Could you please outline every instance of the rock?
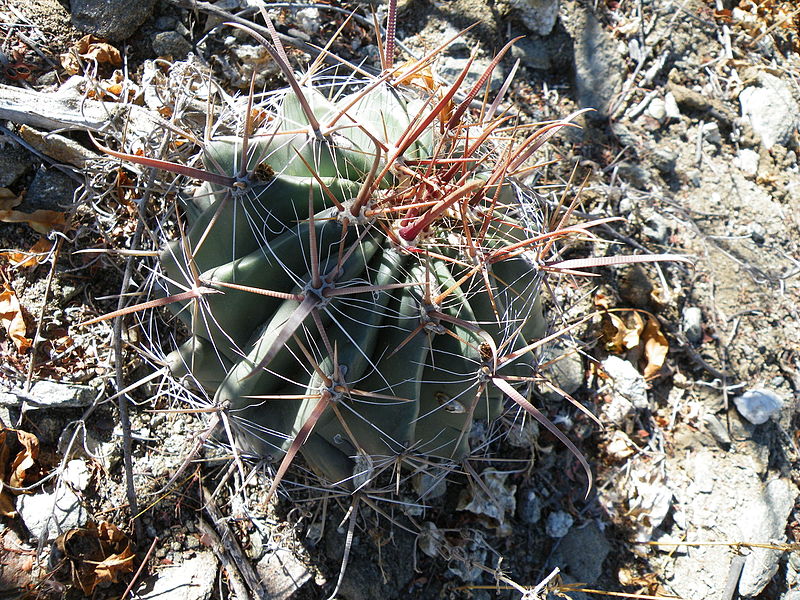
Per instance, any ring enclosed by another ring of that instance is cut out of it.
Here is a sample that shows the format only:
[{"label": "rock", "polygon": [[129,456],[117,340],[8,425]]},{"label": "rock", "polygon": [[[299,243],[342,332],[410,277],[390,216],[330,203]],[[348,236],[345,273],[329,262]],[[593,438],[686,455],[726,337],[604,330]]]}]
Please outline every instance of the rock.
[{"label": "rock", "polygon": [[545,39],[539,38],[531,38],[527,37],[518,41],[511,49],[511,54],[514,59],[519,59],[522,65],[530,69],[543,70],[550,70],[552,66],[552,60],[549,47]]},{"label": "rock", "polygon": [[175,59],[181,59],[186,57],[193,49],[191,43],[183,36],[175,31],[165,31],[156,34],[153,38],[152,43],[153,52],[159,56],[169,56]]},{"label": "rock", "polygon": [[663,175],[669,176],[674,173],[677,162],[678,154],[671,150],[663,148],[657,148],[650,156],[650,161],[657,170]]},{"label": "rock", "polygon": [[278,548],[269,552],[256,564],[256,569],[270,599],[275,600],[287,600],[294,595],[297,590],[311,578],[311,574],[308,568],[289,550],[282,548]]},{"label": "rock", "polygon": [[787,145],[798,125],[798,114],[800,114],[800,106],[794,98],[790,86],[785,81],[766,72],[758,72],[756,77],[758,85],[745,88],[739,95],[743,118],[751,125],[753,129],[761,138],[762,145],[768,150],[776,144]]},{"label": "rock", "polygon": [[707,414],[702,418],[707,430],[719,445],[728,446],[731,444],[731,439],[726,428],[717,417],[711,414]]},{"label": "rock", "polygon": [[681,113],[677,102],[675,97],[672,92],[667,92],[664,98],[664,102],[665,114],[667,118],[679,120],[681,116]]},{"label": "rock", "polygon": [[569,513],[562,511],[555,511],[548,515],[545,528],[547,535],[553,538],[562,538],[567,535],[574,522],[573,518]]},{"label": "rock", "polygon": [[559,9],[559,0],[511,0],[511,5],[519,12],[521,20],[529,30],[541,36],[546,36],[551,33],[558,17]]},{"label": "rock", "polygon": [[617,164],[617,175],[622,179],[630,184],[634,188],[642,190],[647,189],[652,183],[652,178],[650,172],[637,163],[630,161],[622,161]]},{"label": "rock", "polygon": [[665,101],[657,97],[651,100],[644,113],[660,123],[663,123],[667,116]]},{"label": "rock", "polygon": [[33,495],[21,495],[17,497],[17,510],[27,528],[34,537],[40,538],[44,534],[48,540],[53,540],[67,530],[83,526],[88,518],[88,514],[81,504],[76,494],[66,485],[62,483],[52,492],[43,492]]},{"label": "rock", "polygon": [[479,581],[482,577],[484,573],[483,569],[477,566],[486,564],[488,551],[483,535],[479,530],[472,530],[472,534],[473,538],[465,545],[461,547],[461,555],[465,560],[453,560],[448,563],[448,572],[466,583],[473,583]]},{"label": "rock", "polygon": [[446,474],[445,472],[430,473],[425,471],[416,474],[412,479],[412,484],[419,498],[428,501],[441,497],[445,494],[447,489]]},{"label": "rock", "polygon": [[671,231],[670,225],[666,218],[657,213],[653,213],[644,223],[642,227],[642,234],[658,244],[667,245]]},{"label": "rock", "polygon": [[155,575],[148,578],[138,586],[137,598],[141,600],[207,600],[211,596],[218,571],[218,562],[212,551],[204,551],[175,565],[160,568]]},{"label": "rock", "polygon": [[755,425],[759,425],[764,423],[771,417],[778,414],[783,404],[782,399],[773,392],[763,389],[749,390],[734,400],[739,413],[747,420]]},{"label": "rock", "polygon": [[757,175],[759,162],[760,158],[759,153],[751,149],[741,148],[733,160],[733,164],[737,167],[748,177],[753,178]]},{"label": "rock", "polygon": [[602,25],[591,12],[585,11],[576,18],[575,30],[576,34],[574,57],[574,64],[579,106],[585,108],[589,107],[597,110],[588,114],[594,118],[602,120],[608,118],[611,105],[623,87],[625,67],[614,40],[604,29]]},{"label": "rock", "polygon": [[[786,479],[775,479],[767,483],[760,498],[744,509],[741,515],[743,539],[756,543],[769,543],[774,541],[785,542],[785,530],[788,519],[798,495],[798,489]],[[750,598],[760,594],[777,571],[783,551],[778,549],[754,548],[746,559],[739,582],[739,595],[745,598]]]},{"label": "rock", "polygon": [[[468,58],[449,56],[444,56],[437,63],[437,70],[438,74],[449,81],[454,81],[466,67],[469,61]],[[483,74],[490,63],[488,60],[476,59],[472,64],[471,68],[464,80],[463,89],[468,89],[478,81]],[[504,76],[499,66],[494,68],[489,80],[489,86],[491,91],[498,91],[504,82]]]},{"label": "rock", "polygon": [[7,187],[13,184],[22,175],[27,171],[31,163],[31,158],[27,151],[18,146],[5,144],[5,147],[0,144],[0,183],[0,187]]},{"label": "rock", "polygon": [[699,307],[690,306],[683,308],[682,315],[682,329],[688,340],[693,344],[697,344],[701,342],[703,334],[701,323],[702,323],[702,312]]},{"label": "rock", "polygon": [[[568,348],[562,343],[554,343],[543,350],[541,362],[549,364],[545,372],[547,379],[557,387],[572,396],[584,383],[584,374],[583,363],[580,355],[576,350]],[[556,400],[561,399],[561,395],[545,386],[541,386],[547,396]]]},{"label": "rock", "polygon": [[322,20],[320,17],[319,9],[314,7],[308,7],[298,10],[295,14],[296,23],[300,28],[301,30],[310,35],[314,35],[319,32],[320,27]]},{"label": "rock", "polygon": [[647,396],[647,386],[644,378],[631,363],[617,356],[610,356],[602,362],[602,367],[612,381],[613,396],[622,398],[632,404],[635,409],[642,410],[650,407]]},{"label": "rock", "polygon": [[518,515],[525,523],[534,524],[538,523],[541,517],[541,513],[542,503],[540,498],[533,489],[522,490],[518,504]]},{"label": "rock", "polygon": [[600,577],[603,571],[603,562],[612,548],[595,521],[593,521],[580,528],[574,527],[563,537],[556,553],[557,558],[553,562],[565,565],[570,575],[578,581],[590,584],[595,583]]},{"label": "rock", "polygon": [[139,0],[132,2],[125,0],[71,0],[71,20],[73,25],[82,32],[91,34],[114,41],[124,40],[131,36],[145,21],[151,14],[156,0]]},{"label": "rock", "polygon": [[36,173],[21,206],[25,211],[32,211],[40,209],[51,210],[61,210],[74,202],[74,194],[79,184],[60,170],[53,168],[40,168]]},{"label": "rock", "polygon": [[702,135],[704,140],[715,146],[719,147],[722,143],[722,139],[718,123],[714,122],[704,123],[702,127]]},{"label": "rock", "polygon": [[18,390],[13,390],[8,393],[0,393],[0,405],[13,406],[19,406],[26,402],[28,408],[66,408],[87,407],[93,403],[96,393],[91,387],[78,385],[64,384],[41,380],[34,383],[29,393]]},{"label": "rock", "polygon": [[491,495],[486,494],[482,486],[475,485],[462,490],[456,510],[472,512],[474,514],[486,516],[501,525],[505,522],[505,515],[514,513],[516,506],[516,486],[506,482],[510,473],[488,470],[483,472],[480,476]]}]

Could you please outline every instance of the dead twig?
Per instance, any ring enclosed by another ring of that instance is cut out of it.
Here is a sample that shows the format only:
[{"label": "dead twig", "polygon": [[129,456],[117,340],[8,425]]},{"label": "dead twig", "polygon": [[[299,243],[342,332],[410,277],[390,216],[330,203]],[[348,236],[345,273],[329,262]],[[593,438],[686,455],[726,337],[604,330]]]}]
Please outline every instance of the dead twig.
[{"label": "dead twig", "polygon": [[[251,564],[241,549],[236,539],[208,489],[203,486],[204,509],[214,524],[214,528],[200,518],[200,529],[214,540],[213,549],[231,576],[231,581],[236,593],[239,598],[255,597],[259,600],[268,600],[268,595]],[[246,593],[248,588],[251,594]],[[240,578],[237,583],[236,578]]]}]

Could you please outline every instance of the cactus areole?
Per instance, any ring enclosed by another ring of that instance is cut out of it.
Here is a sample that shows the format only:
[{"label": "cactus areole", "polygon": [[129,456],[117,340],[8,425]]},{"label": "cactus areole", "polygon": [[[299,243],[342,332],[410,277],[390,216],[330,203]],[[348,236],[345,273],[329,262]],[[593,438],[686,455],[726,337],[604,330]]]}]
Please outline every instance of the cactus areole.
[{"label": "cactus areole", "polygon": [[174,374],[191,378],[226,409],[239,450],[246,454],[290,463],[296,451],[330,484],[356,489],[388,466],[416,461],[461,461],[471,453],[469,433],[475,420],[496,420],[509,397],[524,407],[536,365],[532,348],[546,331],[539,296],[542,270],[536,267],[547,241],[534,195],[516,181],[525,161],[547,136],[541,129],[525,138],[516,134],[511,119],[467,108],[483,82],[454,96],[463,79],[432,91],[417,83],[424,61],[371,78],[328,78],[284,91],[260,109],[270,116],[248,136],[212,139],[204,149],[206,180],[186,204],[186,235],[168,244],[160,255],[167,295],[181,294],[192,284],[217,291],[172,304],[192,335],[169,359]]}]

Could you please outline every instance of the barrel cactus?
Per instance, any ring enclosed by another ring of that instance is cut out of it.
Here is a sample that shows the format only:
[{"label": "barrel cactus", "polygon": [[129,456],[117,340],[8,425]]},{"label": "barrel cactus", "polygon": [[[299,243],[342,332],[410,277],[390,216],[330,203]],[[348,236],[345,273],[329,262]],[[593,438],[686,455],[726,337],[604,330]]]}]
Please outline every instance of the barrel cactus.
[{"label": "barrel cactus", "polygon": [[[240,453],[282,461],[272,491],[299,450],[311,468],[330,484],[356,490],[388,467],[461,461],[470,454],[469,434],[475,420],[495,420],[511,400],[543,423],[588,466],[572,444],[529,402],[531,385],[537,373],[535,352],[546,330],[539,291],[553,239],[569,230],[548,231],[535,196],[522,183],[530,157],[565,121],[545,125],[525,136],[512,118],[497,114],[498,102],[473,109],[499,56],[474,85],[464,86],[468,68],[450,85],[435,85],[428,72],[433,56],[395,67],[385,53],[382,74],[369,76],[358,68],[346,77],[309,75],[297,81],[277,46],[253,33],[267,47],[293,85],[256,106],[248,104],[242,135],[217,137],[204,144],[202,170],[111,152],[130,160],[188,174],[204,181],[185,205],[186,231],[165,246],[160,257],[166,298],[191,335],[167,360],[175,375],[190,377],[224,409]],[[251,116],[262,115],[257,127]]]}]

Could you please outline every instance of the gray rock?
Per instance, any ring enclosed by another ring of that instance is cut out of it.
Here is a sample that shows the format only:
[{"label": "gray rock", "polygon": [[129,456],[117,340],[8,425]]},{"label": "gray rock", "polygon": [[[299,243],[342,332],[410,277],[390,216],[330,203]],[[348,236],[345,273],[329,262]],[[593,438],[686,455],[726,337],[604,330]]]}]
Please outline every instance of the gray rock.
[{"label": "gray rock", "polygon": [[737,408],[740,414],[751,423],[758,425],[765,423],[771,417],[778,414],[782,408],[783,402],[779,396],[770,390],[760,389],[747,390],[746,392],[734,400]]},{"label": "gray rock", "polygon": [[28,529],[33,536],[40,538],[44,534],[47,540],[52,540],[67,530],[83,526],[88,518],[88,514],[81,504],[79,499],[73,491],[66,485],[61,484],[52,492],[43,492],[33,495],[21,495],[17,497],[17,511]]},{"label": "gray rock", "polygon": [[556,511],[549,514],[547,518],[545,530],[547,535],[553,538],[562,538],[566,536],[574,522],[573,518],[569,513],[562,511]]},{"label": "gray rock", "polygon": [[540,498],[533,489],[522,490],[518,504],[518,515],[523,521],[530,524],[534,524],[538,523],[541,517],[541,513],[542,503]]},{"label": "gray rock", "polygon": [[704,123],[702,127],[702,135],[704,140],[715,146],[720,146],[722,142],[722,139],[718,123],[714,122]]},{"label": "gray rock", "polygon": [[13,390],[8,393],[0,393],[0,405],[11,406],[20,406],[25,402],[28,408],[64,408],[87,407],[93,403],[96,393],[91,387],[78,385],[64,384],[42,380],[34,383],[29,393],[18,390]]},{"label": "gray rock", "polygon": [[591,584],[599,579],[603,571],[603,563],[611,548],[609,543],[596,523],[593,521],[584,527],[580,528],[573,527],[562,539],[557,552],[558,559],[556,563],[565,565],[571,575],[578,581]]},{"label": "gray rock", "polygon": [[180,59],[184,58],[193,50],[192,46],[188,40],[176,31],[165,31],[156,34],[153,38],[152,43],[152,50],[159,56],[170,56],[174,59]]},{"label": "gray rock", "polygon": [[[775,479],[767,483],[760,498],[750,506],[745,508],[741,514],[743,539],[757,543],[781,542],[785,541],[785,528],[790,514],[798,495],[798,489],[786,479]],[[778,570],[780,559],[783,553],[780,549],[754,548],[747,558],[739,582],[739,595],[745,598],[750,598],[760,594]]]},{"label": "gray rock", "polygon": [[652,183],[652,178],[650,172],[637,163],[630,161],[620,161],[616,167],[618,176],[636,189],[644,190],[649,188]]},{"label": "gray rock", "polygon": [[78,183],[62,172],[56,169],[40,168],[36,173],[27,193],[22,207],[27,211],[42,209],[47,210],[60,210],[73,203],[75,191],[78,187]]},{"label": "gray rock", "polygon": [[531,31],[541,36],[547,36],[553,29],[558,17],[559,9],[559,0],[511,0],[511,4],[519,13],[521,19],[527,28]]},{"label": "gray rock", "polygon": [[751,125],[753,129],[761,138],[762,145],[768,150],[776,144],[786,145],[790,140],[793,133],[798,127],[798,114],[800,114],[800,106],[794,98],[789,84],[782,80],[768,73],[759,71],[757,75],[758,85],[745,88],[739,95],[743,118]]},{"label": "gray rock", "polygon": [[308,568],[289,550],[282,548],[278,548],[274,551],[269,552],[256,564],[256,570],[271,600],[287,600],[303,585],[312,577]]},{"label": "gray rock", "polygon": [[659,172],[664,175],[670,175],[674,173],[676,167],[678,155],[677,153],[671,150],[663,148],[657,148],[650,156],[650,161]]},{"label": "gray rock", "polygon": [[670,225],[666,218],[657,213],[653,213],[644,223],[642,229],[642,234],[658,244],[667,245],[671,231]]},{"label": "gray rock", "polygon": [[529,68],[539,70],[550,70],[552,66],[552,59],[549,46],[545,40],[541,38],[530,38],[526,37],[518,41],[511,49],[511,54],[514,59],[519,59],[522,65]]},{"label": "gray rock", "polygon": [[587,11],[578,16],[575,30],[577,37],[575,41],[574,63],[579,106],[593,108],[597,111],[589,115],[597,119],[607,119],[612,103],[623,87],[625,67],[612,37],[604,30],[602,25],[591,12]]},{"label": "gray rock", "polygon": [[[437,73],[449,81],[454,81],[468,64],[469,59],[460,57],[446,56],[440,59],[437,64]],[[470,70],[466,76],[463,85],[464,89],[470,89],[481,77],[491,62],[487,60],[477,59],[472,64]],[[503,84],[504,78],[500,65],[493,69],[489,82],[490,91],[498,91]]]},{"label": "gray rock", "polygon": [[206,600],[210,598],[218,571],[218,562],[212,551],[198,553],[195,557],[186,559],[176,565],[159,569],[156,575],[150,577],[141,584],[136,595],[141,600]]},{"label": "gray rock", "polygon": [[320,27],[322,20],[320,17],[319,9],[314,7],[308,7],[297,11],[295,14],[296,22],[301,29],[301,30],[310,35],[313,35],[319,32]]},{"label": "gray rock", "polygon": [[603,368],[612,381],[613,388],[612,401],[614,397],[619,397],[631,403],[635,409],[642,410],[648,408],[649,404],[647,396],[647,384],[642,374],[628,361],[616,356],[610,356],[601,363]]},{"label": "gray rock", "polygon": [[[563,343],[555,343],[546,348],[542,356],[542,362],[551,363],[547,368],[545,374],[549,381],[568,394],[573,395],[584,383],[584,373],[582,360],[579,353],[566,347]],[[549,391],[548,387],[542,386],[547,396],[556,399],[561,399],[560,394]]]},{"label": "gray rock", "polygon": [[0,145],[0,187],[7,187],[14,183],[17,179],[27,171],[31,164],[31,158],[27,151],[15,145],[8,145],[4,148]]},{"label": "gray rock", "polygon": [[702,340],[702,312],[699,307],[689,306],[683,309],[682,314],[682,329],[687,338],[691,343],[696,344]]},{"label": "gray rock", "polygon": [[131,36],[145,21],[151,14],[156,0],[138,0],[134,2],[127,0],[71,0],[71,22],[78,30],[115,41],[123,40]]},{"label": "gray rock", "polygon": [[731,439],[728,433],[727,429],[717,417],[711,414],[707,414],[702,418],[707,430],[720,445],[726,446],[731,444]]}]

